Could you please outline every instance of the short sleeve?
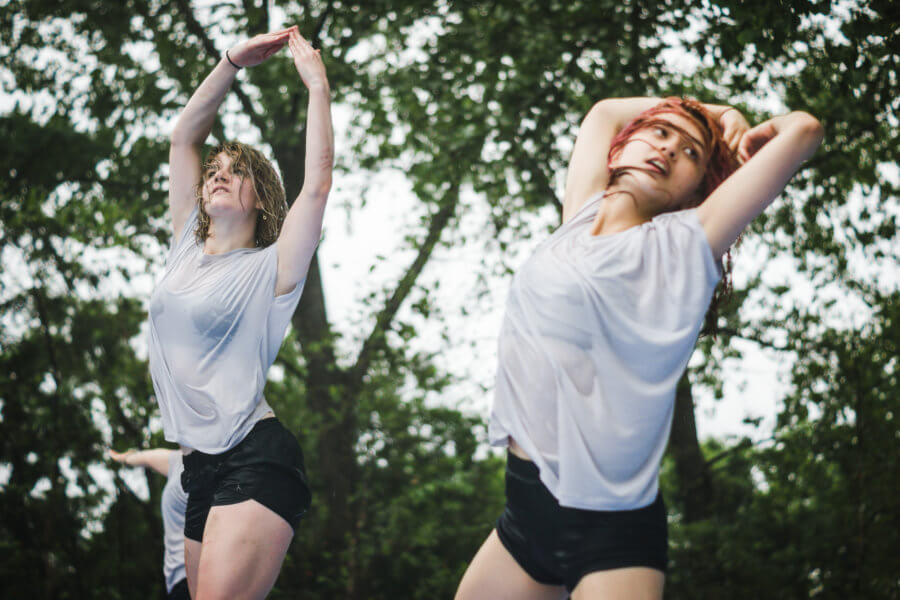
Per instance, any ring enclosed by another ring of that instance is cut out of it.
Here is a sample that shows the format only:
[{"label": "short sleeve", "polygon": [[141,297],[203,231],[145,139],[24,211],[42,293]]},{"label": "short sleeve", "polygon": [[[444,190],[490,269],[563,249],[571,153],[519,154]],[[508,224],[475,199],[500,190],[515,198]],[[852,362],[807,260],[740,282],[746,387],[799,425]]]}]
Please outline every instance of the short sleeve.
[{"label": "short sleeve", "polygon": [[284,294],[276,296],[274,294],[275,283],[277,278],[277,241],[264,250],[264,267],[270,275],[267,279],[271,282],[270,292],[272,299],[267,318],[267,331],[269,355],[273,361],[283,340],[285,333],[296,308],[303,290],[306,278],[297,283],[294,288]]},{"label": "short sleeve", "polygon": [[699,219],[695,208],[662,215],[657,218],[655,253],[654,260],[657,272],[664,283],[664,287],[677,297],[689,302],[698,300],[711,293],[721,276],[721,267],[714,257],[705,232]]}]

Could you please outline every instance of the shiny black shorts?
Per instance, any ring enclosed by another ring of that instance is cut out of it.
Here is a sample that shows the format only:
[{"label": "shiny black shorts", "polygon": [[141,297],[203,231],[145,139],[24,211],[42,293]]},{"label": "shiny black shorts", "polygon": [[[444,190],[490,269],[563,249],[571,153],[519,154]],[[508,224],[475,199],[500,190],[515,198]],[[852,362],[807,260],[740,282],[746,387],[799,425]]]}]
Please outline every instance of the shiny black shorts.
[{"label": "shiny black shorts", "polygon": [[520,566],[536,581],[550,585],[564,585],[570,593],[584,576],[592,572],[629,567],[647,567],[666,572],[668,541],[666,511],[661,494],[649,506],[633,510],[613,511],[597,511],[563,507],[540,480],[538,466],[509,452],[506,473],[506,506],[495,527],[500,540]]},{"label": "shiny black shorts", "polygon": [[214,455],[194,451],[183,456],[184,468],[181,480],[188,499],[185,517],[184,537],[201,542],[208,514],[212,506],[229,505],[252,499],[265,506],[286,520],[294,530],[309,507],[311,496],[305,471],[302,451],[296,438],[275,418],[267,418],[259,421],[239,444],[223,453]]}]

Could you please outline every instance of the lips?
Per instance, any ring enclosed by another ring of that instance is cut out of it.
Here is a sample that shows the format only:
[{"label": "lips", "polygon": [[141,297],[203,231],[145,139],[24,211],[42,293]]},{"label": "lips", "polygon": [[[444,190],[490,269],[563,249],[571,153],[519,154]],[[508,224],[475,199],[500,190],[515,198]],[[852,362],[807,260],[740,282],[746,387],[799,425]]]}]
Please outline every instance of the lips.
[{"label": "lips", "polygon": [[646,161],[646,164],[650,165],[655,171],[662,175],[666,175],[668,172],[668,164],[664,159],[660,158],[653,158]]},{"label": "lips", "polygon": [[228,191],[226,187],[221,185],[212,188],[210,192],[210,196],[214,195],[216,192],[221,191],[226,192]]}]

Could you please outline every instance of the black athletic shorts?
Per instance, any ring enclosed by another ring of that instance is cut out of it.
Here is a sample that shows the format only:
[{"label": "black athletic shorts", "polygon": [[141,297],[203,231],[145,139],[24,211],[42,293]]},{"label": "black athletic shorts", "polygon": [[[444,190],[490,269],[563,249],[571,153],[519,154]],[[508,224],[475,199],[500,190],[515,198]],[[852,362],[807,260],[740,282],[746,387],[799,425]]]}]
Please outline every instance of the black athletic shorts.
[{"label": "black athletic shorts", "polygon": [[294,530],[309,507],[311,498],[301,448],[296,438],[275,418],[266,418],[259,421],[239,444],[224,453],[213,455],[195,451],[183,456],[184,468],[181,481],[188,498],[185,519],[185,538],[202,542],[207,517],[212,506],[229,505],[252,499],[267,507],[287,521]]},{"label": "black athletic shorts", "polygon": [[649,506],[633,510],[613,511],[597,511],[563,507],[540,480],[538,466],[509,452],[506,473],[506,506],[495,527],[500,540],[520,566],[536,581],[550,585],[564,585],[570,593],[584,576],[592,572],[629,567],[649,567],[666,573],[668,537],[665,505],[660,494]]}]

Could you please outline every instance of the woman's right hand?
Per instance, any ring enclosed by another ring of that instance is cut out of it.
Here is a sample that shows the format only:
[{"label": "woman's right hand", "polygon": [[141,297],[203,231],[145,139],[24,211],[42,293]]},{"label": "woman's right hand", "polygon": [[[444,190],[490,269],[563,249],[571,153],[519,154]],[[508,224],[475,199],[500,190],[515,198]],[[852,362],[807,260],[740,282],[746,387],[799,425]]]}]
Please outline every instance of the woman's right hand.
[{"label": "woman's right hand", "polygon": [[237,44],[228,51],[228,55],[233,63],[241,67],[249,67],[258,65],[267,59],[279,50],[287,43],[292,31],[296,30],[298,26],[293,26],[283,30],[258,35]]}]

